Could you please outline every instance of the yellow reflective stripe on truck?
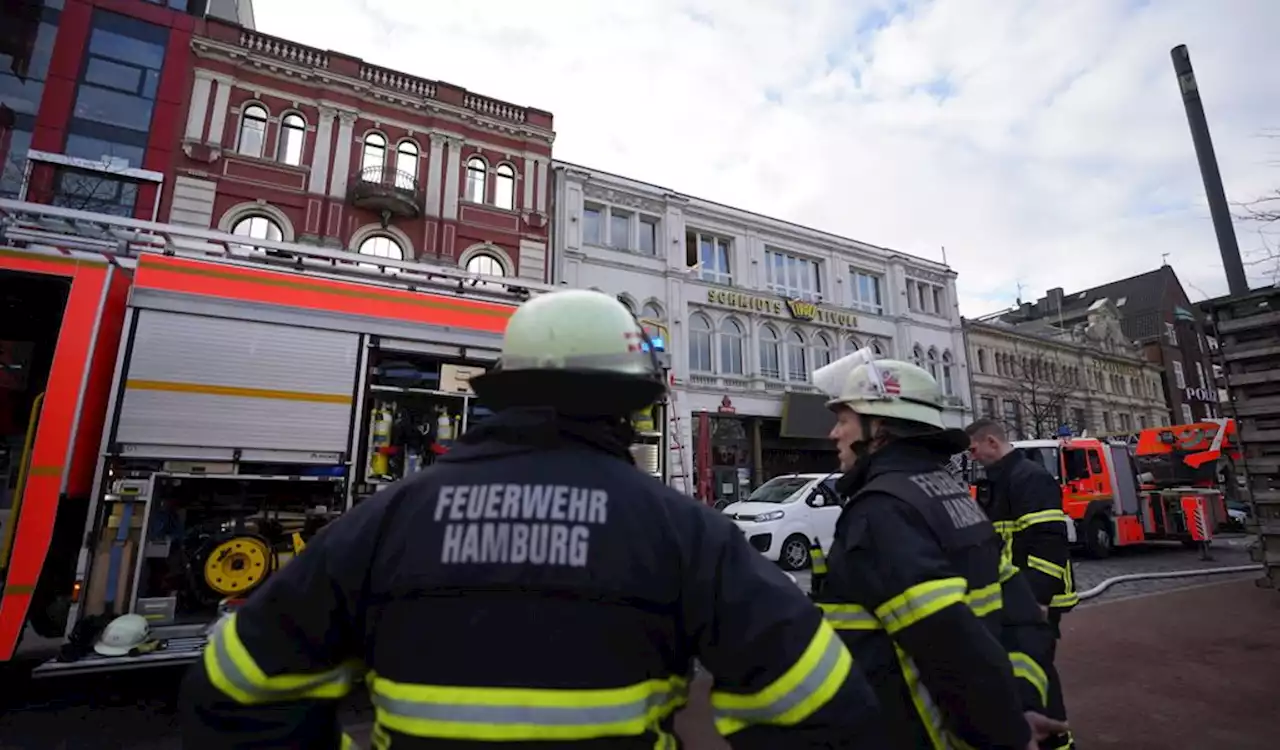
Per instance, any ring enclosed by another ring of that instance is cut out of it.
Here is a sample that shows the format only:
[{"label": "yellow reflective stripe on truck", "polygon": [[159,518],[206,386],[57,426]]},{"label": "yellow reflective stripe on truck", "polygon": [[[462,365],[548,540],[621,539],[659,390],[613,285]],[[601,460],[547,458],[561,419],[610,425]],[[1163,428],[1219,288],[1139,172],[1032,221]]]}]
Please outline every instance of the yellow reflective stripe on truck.
[{"label": "yellow reflective stripe on truck", "polygon": [[321,403],[350,404],[353,400],[351,394],[331,394],[219,385],[135,379],[130,379],[126,381],[126,389],[235,397],[284,400]]}]

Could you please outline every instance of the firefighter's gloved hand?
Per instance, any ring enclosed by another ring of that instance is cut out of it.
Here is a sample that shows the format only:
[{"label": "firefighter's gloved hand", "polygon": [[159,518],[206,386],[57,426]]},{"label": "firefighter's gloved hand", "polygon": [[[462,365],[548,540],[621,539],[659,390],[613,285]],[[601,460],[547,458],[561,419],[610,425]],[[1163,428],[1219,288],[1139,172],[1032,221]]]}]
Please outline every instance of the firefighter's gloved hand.
[{"label": "firefighter's gloved hand", "polygon": [[1053,735],[1069,732],[1069,726],[1067,722],[1055,720],[1034,711],[1025,711],[1024,715],[1032,732],[1033,738],[1028,744],[1026,750],[1039,750],[1039,742]]}]

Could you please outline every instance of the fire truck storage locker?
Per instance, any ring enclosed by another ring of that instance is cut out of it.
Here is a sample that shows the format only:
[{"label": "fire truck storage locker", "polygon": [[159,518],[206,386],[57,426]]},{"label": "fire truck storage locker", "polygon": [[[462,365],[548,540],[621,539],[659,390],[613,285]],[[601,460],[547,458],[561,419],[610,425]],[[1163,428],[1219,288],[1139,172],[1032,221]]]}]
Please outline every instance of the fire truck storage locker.
[{"label": "fire truck storage locker", "polygon": [[247,463],[338,464],[348,449],[360,349],[360,335],[345,332],[143,309],[137,315],[114,442],[117,453],[132,458],[232,461]]}]

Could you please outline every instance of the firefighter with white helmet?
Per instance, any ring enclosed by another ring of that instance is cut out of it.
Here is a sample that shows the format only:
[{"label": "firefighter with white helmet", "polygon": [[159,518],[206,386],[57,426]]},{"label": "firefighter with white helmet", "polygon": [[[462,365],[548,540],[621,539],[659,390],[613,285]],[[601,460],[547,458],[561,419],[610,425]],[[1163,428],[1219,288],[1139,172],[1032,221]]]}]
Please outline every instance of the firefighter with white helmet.
[{"label": "firefighter with white helmet", "polygon": [[464,434],[434,465],[368,499],[321,531],[300,555],[256,590],[214,637],[187,687],[186,743],[191,747],[340,747],[335,704],[364,675],[375,709],[374,745],[421,748],[517,746],[643,748],[676,747],[672,716],[683,704],[695,658],[716,676],[712,699],[717,726],[734,748],[883,748],[874,695],[837,634],[790,579],[756,552],[729,519],[648,477],[631,463],[629,414],[662,398],[664,373],[635,318],[616,300],[600,293],[568,289],[535,298],[521,306],[508,322],[498,367],[471,381],[478,398],[496,413]]},{"label": "firefighter with white helmet", "polygon": [[879,696],[893,747],[943,749],[953,747],[1035,749],[1037,739],[1061,728],[1035,711],[1043,705],[1043,672],[1034,658],[1012,648],[1023,624],[1035,632],[1040,613],[1022,579],[1001,567],[1001,543],[990,522],[947,468],[949,458],[969,445],[964,430],[947,428],[943,416],[944,394],[935,379],[918,365],[896,360],[877,360],[869,350],[861,350],[814,372],[813,382],[828,395],[837,420],[831,432],[843,473],[835,487],[846,501],[827,561],[827,575],[814,595],[829,622],[839,631],[858,663],[864,665]]}]

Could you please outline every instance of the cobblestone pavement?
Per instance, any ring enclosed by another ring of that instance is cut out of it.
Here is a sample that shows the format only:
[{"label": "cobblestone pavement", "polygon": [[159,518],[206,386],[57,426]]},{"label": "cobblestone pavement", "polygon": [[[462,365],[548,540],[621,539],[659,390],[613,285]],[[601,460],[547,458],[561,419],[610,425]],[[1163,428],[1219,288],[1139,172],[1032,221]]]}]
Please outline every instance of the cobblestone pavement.
[{"label": "cobblestone pavement", "polygon": [[[1091,750],[1171,750],[1272,750],[1277,747],[1275,721],[1276,694],[1280,694],[1280,641],[1275,624],[1280,621],[1280,593],[1256,588],[1250,581],[1226,581],[1145,596],[1111,600],[1077,610],[1064,623],[1065,631],[1058,658],[1073,731],[1082,746]],[[690,705],[677,720],[677,727],[689,750],[729,750],[711,726],[708,698],[709,680],[696,682]]]}]

